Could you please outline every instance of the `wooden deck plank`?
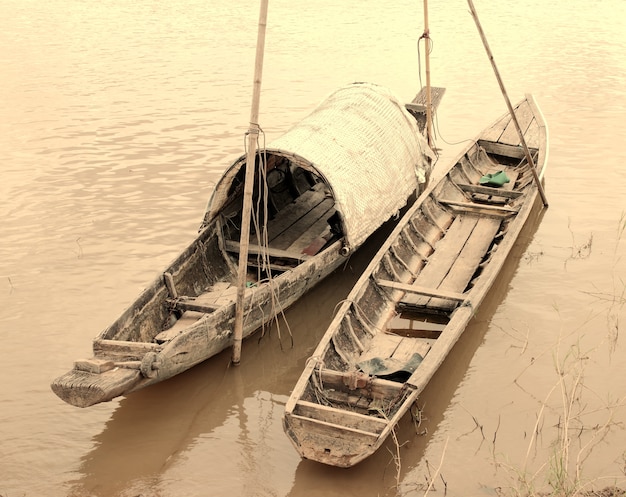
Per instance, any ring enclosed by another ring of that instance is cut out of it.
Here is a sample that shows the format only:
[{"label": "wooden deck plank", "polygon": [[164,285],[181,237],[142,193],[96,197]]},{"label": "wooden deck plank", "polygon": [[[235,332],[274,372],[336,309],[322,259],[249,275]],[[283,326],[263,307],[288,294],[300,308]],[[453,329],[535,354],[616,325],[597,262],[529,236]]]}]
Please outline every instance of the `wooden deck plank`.
[{"label": "wooden deck plank", "polygon": [[424,268],[416,278],[413,284],[429,288],[438,288],[441,282],[447,274],[474,228],[479,218],[472,216],[459,215],[455,221],[454,221],[444,237],[436,243],[435,251]]},{"label": "wooden deck plank", "polygon": [[296,253],[304,253],[303,250],[310,246],[313,241],[326,233],[330,233],[330,226],[327,220],[335,214],[336,210],[332,207],[314,223],[302,234],[287,247],[288,251]]},{"label": "wooden deck plank", "polygon": [[154,340],[158,343],[164,342],[173,339],[207,313],[211,313],[218,309],[223,305],[227,305],[236,300],[236,286],[227,281],[218,281],[208,291],[203,293],[196,297],[182,297],[168,300],[174,309],[177,309],[183,312],[179,319],[174,322],[172,326],[156,335]]},{"label": "wooden deck plank", "polygon": [[[492,217],[459,216],[444,239],[440,243],[444,246],[438,247],[430,262],[418,276],[413,284],[442,292],[448,292],[461,295],[493,239],[500,225],[500,220]],[[411,307],[426,307],[446,310],[454,308],[457,304],[453,299],[412,295],[406,295],[402,300],[402,304]],[[431,270],[426,272],[430,265]],[[456,230],[452,231],[456,224]]]},{"label": "wooden deck plank", "polygon": [[157,352],[161,350],[161,346],[155,343],[126,341],[103,339],[96,339],[93,343],[93,350],[95,355],[101,358],[102,356],[109,357],[119,357],[141,359],[148,352]]},{"label": "wooden deck plank", "polygon": [[[291,204],[286,206],[278,212],[276,216],[268,223],[268,238],[270,242],[287,230],[304,215],[326,198],[325,188],[323,183],[319,183],[312,188],[306,191]],[[258,243],[258,238],[256,234],[252,233],[250,239],[251,243]]]},{"label": "wooden deck plank", "polygon": [[198,302],[194,299],[190,300],[183,300],[169,299],[168,301],[172,306],[175,309],[183,311],[192,311],[204,313],[209,313],[213,312],[219,308],[220,306],[213,303],[202,303]]},{"label": "wooden deck plank", "polygon": [[[500,227],[501,221],[492,217],[481,217],[451,269],[444,279],[439,287],[440,290],[462,292],[466,287],[484,257]],[[427,303],[427,307],[454,309],[456,303],[442,299],[434,298]]]},{"label": "wooden deck plank", "polygon": [[539,145],[540,141],[540,128],[536,120],[533,120],[530,124],[527,130],[525,135],[525,139],[527,146],[531,149],[537,149]]},{"label": "wooden deck plank", "polygon": [[318,204],[307,212],[289,227],[289,229],[284,231],[279,235],[270,240],[271,247],[277,249],[288,249],[293,243],[310,229],[319,220],[323,218],[324,222],[331,216],[334,211],[334,198],[325,198]]}]

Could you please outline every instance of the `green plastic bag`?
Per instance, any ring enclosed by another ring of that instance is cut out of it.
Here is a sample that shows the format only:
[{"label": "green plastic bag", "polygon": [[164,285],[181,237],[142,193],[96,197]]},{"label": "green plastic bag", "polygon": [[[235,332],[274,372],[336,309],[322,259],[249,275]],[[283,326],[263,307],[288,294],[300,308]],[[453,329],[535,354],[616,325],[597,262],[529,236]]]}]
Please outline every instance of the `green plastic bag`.
[{"label": "green plastic bag", "polygon": [[480,178],[479,183],[480,185],[494,187],[501,187],[505,184],[510,182],[510,180],[507,176],[505,172],[501,170],[495,173],[486,174]]}]

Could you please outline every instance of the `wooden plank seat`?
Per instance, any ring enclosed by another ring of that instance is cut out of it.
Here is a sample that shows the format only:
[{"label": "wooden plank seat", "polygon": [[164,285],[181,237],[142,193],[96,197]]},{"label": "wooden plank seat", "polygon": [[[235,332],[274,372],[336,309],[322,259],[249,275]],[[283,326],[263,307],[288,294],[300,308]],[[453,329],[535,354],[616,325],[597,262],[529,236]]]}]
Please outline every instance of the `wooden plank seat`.
[{"label": "wooden plank seat", "polygon": [[[278,249],[273,247],[262,247],[258,245],[250,245],[248,249],[249,255],[265,255],[271,258],[284,259],[288,261],[292,260],[295,266],[309,257],[304,254],[287,250]],[[236,253],[240,253],[240,246],[239,242],[229,240],[225,240],[225,247],[228,252]]]},{"label": "wooden plank seat", "polygon": [[461,302],[465,300],[466,296],[462,293],[443,290],[420,286],[420,285],[401,283],[388,280],[377,280],[377,283],[382,286],[393,289],[400,290],[408,293],[453,300]]},{"label": "wooden plank seat", "polygon": [[302,400],[295,404],[294,415],[308,422],[318,423],[344,430],[352,431],[368,435],[376,435],[382,432],[386,425],[386,420],[372,416],[365,415],[358,412],[341,409]]},{"label": "wooden plank seat", "polygon": [[512,199],[521,196],[522,192],[515,190],[478,185],[464,184],[460,183],[462,184],[457,184],[462,190],[467,192],[486,195],[487,196],[498,196]]},{"label": "wooden plank seat", "polygon": [[481,212],[485,214],[516,214],[518,210],[510,207],[494,205],[490,205],[486,203],[478,202],[465,202],[443,199],[439,200],[442,203],[466,212]]},{"label": "wooden plank seat", "polygon": [[198,302],[196,298],[190,297],[184,297],[182,298],[172,299],[168,299],[167,302],[171,307],[173,309],[183,311],[191,311],[205,313],[209,313],[213,312],[221,306],[217,304],[212,304],[202,303]]}]

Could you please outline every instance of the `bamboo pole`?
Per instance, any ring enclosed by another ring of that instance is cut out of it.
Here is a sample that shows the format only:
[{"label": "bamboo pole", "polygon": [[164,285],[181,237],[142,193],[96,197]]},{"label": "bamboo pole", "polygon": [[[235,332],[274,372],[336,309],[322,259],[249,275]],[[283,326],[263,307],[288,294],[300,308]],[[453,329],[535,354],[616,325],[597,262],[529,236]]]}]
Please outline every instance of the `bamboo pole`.
[{"label": "bamboo pole", "polygon": [[431,148],[433,147],[432,128],[432,99],[431,94],[430,71],[430,59],[429,55],[430,49],[429,24],[428,17],[428,0],[424,0],[424,32],[422,36],[425,40],[425,55],[426,77],[426,110],[427,132],[427,140],[428,144]]},{"label": "bamboo pole", "polygon": [[513,122],[518,133],[524,152],[542,200],[544,207],[548,207],[548,202],[540,179],[537,173],[535,164],[533,160],[518,122],[513,108],[496,65],[487,40],[479,20],[475,9],[472,0],[468,0],[468,2],[472,16],[475,22],[493,69]]},{"label": "bamboo pole", "polygon": [[267,22],[268,0],[261,0],[261,5],[259,19],[253,87],[253,94],[250,117],[250,125],[247,135],[247,153],[243,203],[238,272],[238,282],[231,362],[235,365],[240,364],[243,333],[244,300],[247,278],[247,261],[248,257],[254,174],[256,167],[256,144],[260,130],[258,122],[264,51],[266,26]]}]

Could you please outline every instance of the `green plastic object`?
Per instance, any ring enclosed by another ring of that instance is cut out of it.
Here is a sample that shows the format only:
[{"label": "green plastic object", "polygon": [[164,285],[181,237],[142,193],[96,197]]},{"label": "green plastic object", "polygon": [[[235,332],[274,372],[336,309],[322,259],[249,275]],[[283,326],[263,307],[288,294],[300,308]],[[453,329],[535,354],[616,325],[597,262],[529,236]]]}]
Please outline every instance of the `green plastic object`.
[{"label": "green plastic object", "polygon": [[507,176],[505,172],[501,170],[495,173],[486,174],[480,178],[479,183],[480,185],[494,187],[501,187],[505,184],[510,182],[510,180]]}]

